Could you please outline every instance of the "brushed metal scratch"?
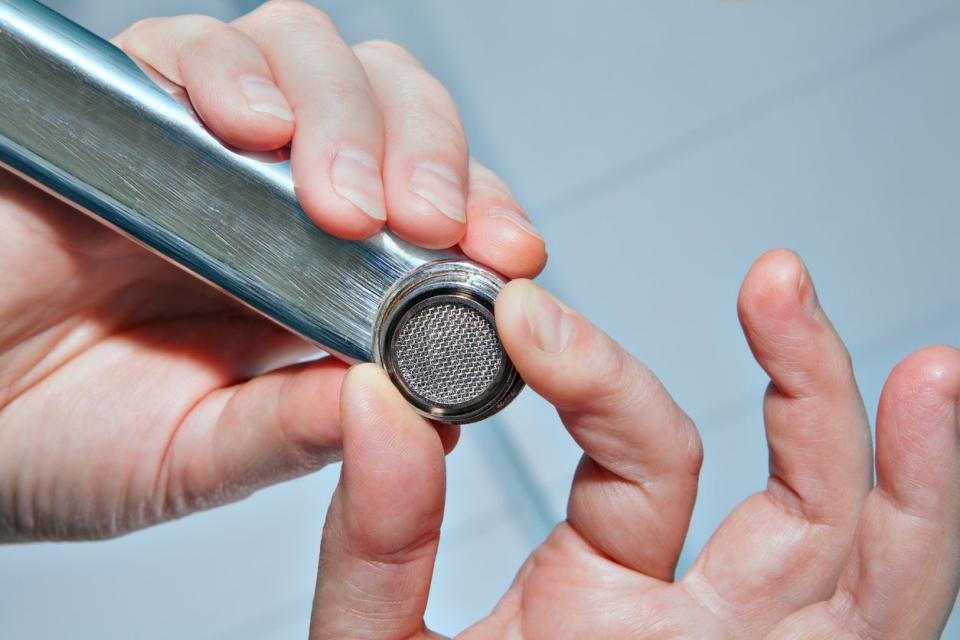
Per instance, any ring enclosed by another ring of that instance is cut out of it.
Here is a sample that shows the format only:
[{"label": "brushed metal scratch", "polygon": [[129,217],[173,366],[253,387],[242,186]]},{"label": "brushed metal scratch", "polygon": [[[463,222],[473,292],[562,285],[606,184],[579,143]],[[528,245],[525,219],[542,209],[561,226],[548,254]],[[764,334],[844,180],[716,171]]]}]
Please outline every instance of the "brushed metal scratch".
[{"label": "brushed metal scratch", "polygon": [[362,242],[341,241],[317,229],[298,204],[287,160],[240,154],[215,139],[177,97],[166,92],[120,50],[39,4],[28,0],[0,0],[0,162],[68,199],[75,205],[327,350],[354,361],[374,360],[374,318],[389,288],[425,263],[457,258],[455,253],[423,250],[384,232]]}]

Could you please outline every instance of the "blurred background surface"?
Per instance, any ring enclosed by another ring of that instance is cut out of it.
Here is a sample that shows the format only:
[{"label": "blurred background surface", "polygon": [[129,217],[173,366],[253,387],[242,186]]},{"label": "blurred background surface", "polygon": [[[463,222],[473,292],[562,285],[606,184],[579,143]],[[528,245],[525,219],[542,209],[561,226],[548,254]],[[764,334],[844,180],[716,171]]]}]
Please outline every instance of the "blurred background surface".
[{"label": "blurred background surface", "polygon": [[[680,571],[684,571],[711,532],[737,502],[766,485],[766,458],[760,401],[766,382],[741,337],[735,313],[736,290],[751,261],[767,248],[786,245],[802,253],[817,284],[821,300],[851,350],[868,409],[873,416],[883,380],[900,357],[930,342],[960,343],[960,119],[960,4],[952,0],[687,0],[658,2],[539,0],[317,0],[351,42],[386,37],[407,46],[448,86],[461,107],[475,156],[505,176],[547,239],[552,259],[541,280],[652,367],[701,428],[706,454],[699,498]],[[0,638],[99,638],[302,639],[306,634],[323,515],[338,475],[337,467],[256,494],[236,504],[104,543],[0,546]],[[528,390],[510,409],[486,423],[469,426],[449,463],[448,510],[427,621],[433,629],[450,635],[490,611],[528,553],[564,515],[565,498],[579,452],[549,407]],[[50,5],[103,36],[110,36],[146,16],[199,12],[228,20],[257,6],[256,0],[54,0]],[[960,620],[953,620],[944,637],[960,639]]]}]

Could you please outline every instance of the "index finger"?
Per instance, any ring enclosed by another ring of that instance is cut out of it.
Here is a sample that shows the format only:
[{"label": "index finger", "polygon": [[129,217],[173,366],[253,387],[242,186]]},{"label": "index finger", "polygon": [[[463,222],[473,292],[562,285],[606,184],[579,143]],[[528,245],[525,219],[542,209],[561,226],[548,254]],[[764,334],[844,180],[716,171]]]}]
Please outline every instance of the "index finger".
[{"label": "index finger", "polygon": [[296,124],[291,149],[291,169],[298,197],[306,213],[326,232],[347,239],[362,239],[379,230],[387,219],[382,180],[382,163],[384,148],[382,116],[363,68],[328,16],[308,3],[275,0],[234,21],[233,26],[257,43],[271,68],[278,84],[293,110]]}]

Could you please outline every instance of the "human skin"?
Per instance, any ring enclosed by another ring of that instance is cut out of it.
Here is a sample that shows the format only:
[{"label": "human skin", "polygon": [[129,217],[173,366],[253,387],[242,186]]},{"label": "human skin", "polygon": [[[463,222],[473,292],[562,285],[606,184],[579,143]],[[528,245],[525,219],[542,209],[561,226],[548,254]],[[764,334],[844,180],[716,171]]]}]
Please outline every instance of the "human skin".
[{"label": "human skin", "polygon": [[[809,275],[797,255],[780,249],[761,256],[747,275],[737,305],[748,344],[771,381],[764,403],[771,465],[768,490],[747,498],[724,522],[685,576],[673,575],[692,511],[703,452],[696,428],[650,371],[579,315],[530,282],[546,261],[544,245],[501,180],[469,158],[457,110],[447,93],[409,54],[390,42],[346,46],[326,16],[306,4],[274,1],[227,26],[199,15],[143,21],[117,37],[116,44],[186,89],[200,117],[222,139],[242,149],[269,149],[292,143],[292,167],[301,202],[318,225],[341,238],[364,237],[384,225],[423,247],[459,246],[468,256],[514,278],[497,301],[496,318],[503,343],[528,384],[554,405],[584,454],[571,490],[567,517],[529,559],[493,614],[462,633],[462,638],[932,638],[938,636],[956,596],[960,537],[960,448],[957,433],[960,355],[951,347],[931,347],[909,356],[892,371],[881,398],[877,424],[876,485],[869,427],[845,348],[820,307]],[[146,252],[6,173],[0,175],[0,265],[13,274],[0,301],[0,541],[106,538],[242,497],[263,486],[301,475],[343,457],[342,475],[325,524],[311,632],[313,638],[432,638],[423,621],[443,513],[445,453],[456,443],[457,429],[417,417],[375,366],[348,367],[332,359],[293,364],[313,349]]]},{"label": "human skin", "polygon": [[[510,282],[497,300],[496,319],[504,345],[529,386],[556,406],[559,416],[584,453],[573,481],[565,519],[531,555],[492,614],[457,636],[464,640],[551,640],[609,638],[931,639],[939,637],[957,594],[960,544],[960,445],[957,408],[960,391],[960,352],[949,346],[930,347],[910,355],[893,370],[882,392],[877,419],[876,484],[869,426],[847,352],[819,304],[809,274],[796,254],[776,249],[760,257],[747,274],[739,296],[739,316],[750,348],[771,381],[763,403],[771,472],[766,490],[747,498],[723,522],[684,576],[674,574],[693,508],[703,452],[696,428],[650,371],[582,317],[527,280]],[[342,389],[343,470],[325,523],[311,631],[311,638],[435,638],[423,622],[443,512],[445,451],[436,431],[408,408],[377,367],[363,365],[349,373]]]},{"label": "human skin", "polygon": [[[332,359],[296,364],[316,349],[246,310],[190,276],[11,175],[0,170],[0,270],[8,275],[0,297],[0,541],[106,538],[242,497],[258,488],[318,469],[340,457],[339,390],[347,366]],[[535,276],[547,260],[544,244],[505,185],[490,171],[470,159],[458,112],[448,93],[409,53],[389,42],[368,42],[349,47],[323,12],[298,2],[273,2],[227,25],[202,15],[152,19],[135,24],[114,40],[124,50],[185,88],[198,114],[214,133],[236,147],[263,150],[292,144],[292,172],[305,210],[320,227],[340,237],[363,237],[384,227],[420,245],[436,248],[458,246],[466,255],[510,277]],[[437,427],[451,447],[458,427]]]}]

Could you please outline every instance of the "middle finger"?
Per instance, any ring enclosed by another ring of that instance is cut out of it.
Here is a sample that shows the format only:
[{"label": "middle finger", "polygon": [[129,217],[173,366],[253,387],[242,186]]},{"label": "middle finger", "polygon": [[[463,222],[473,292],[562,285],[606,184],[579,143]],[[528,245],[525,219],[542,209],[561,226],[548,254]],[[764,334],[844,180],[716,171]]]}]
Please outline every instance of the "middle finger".
[{"label": "middle finger", "polygon": [[305,211],[321,228],[334,235],[350,239],[367,237],[378,230],[386,219],[382,173],[384,147],[382,118],[363,68],[330,19],[321,11],[305,3],[275,0],[236,20],[233,26],[250,36],[263,51],[281,89],[293,108],[296,126],[292,147],[291,169],[298,196]]},{"label": "middle finger", "polygon": [[743,328],[757,361],[772,379],[765,401],[766,432],[770,454],[770,474],[767,490],[750,497],[724,521],[680,584],[691,595],[712,610],[724,612],[738,637],[765,634],[777,621],[808,604],[831,596],[852,544],[862,506],[871,484],[871,444],[868,423],[847,351],[818,302],[810,277],[798,256],[786,250],[774,250],[761,257],[750,270],[742,288],[738,305]]},{"label": "middle finger", "polygon": [[462,238],[466,221],[466,194],[468,170],[467,142],[456,105],[444,87],[408,52],[397,45],[386,41],[367,41],[353,48],[364,67],[381,107],[386,131],[384,181],[390,213],[390,228],[399,235],[424,247],[443,248],[453,246]]}]

